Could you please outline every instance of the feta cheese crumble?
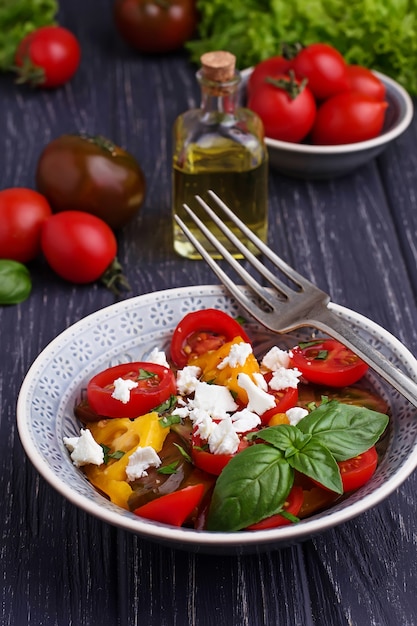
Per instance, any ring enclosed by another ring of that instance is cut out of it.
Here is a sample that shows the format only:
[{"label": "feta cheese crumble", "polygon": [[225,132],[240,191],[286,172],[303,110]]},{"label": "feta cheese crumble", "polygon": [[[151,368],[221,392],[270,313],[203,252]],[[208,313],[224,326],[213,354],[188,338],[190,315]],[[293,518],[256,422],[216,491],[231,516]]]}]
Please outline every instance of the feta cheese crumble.
[{"label": "feta cheese crumble", "polygon": [[199,381],[198,377],[201,373],[201,368],[197,366],[187,366],[178,371],[176,381],[178,393],[182,395],[187,395],[193,393]]},{"label": "feta cheese crumble", "polygon": [[277,370],[282,367],[284,368],[288,368],[290,363],[290,353],[281,349],[274,345],[264,356],[261,362],[262,365],[272,371]]},{"label": "feta cheese crumble", "polygon": [[124,404],[128,403],[130,399],[130,391],[134,388],[138,387],[138,382],[128,379],[118,378],[113,381],[114,386],[114,390],[111,395],[114,398],[120,401]]},{"label": "feta cheese crumble", "polygon": [[220,385],[210,384],[199,381],[195,388],[195,392],[193,406],[197,408],[201,408],[205,410],[213,417],[221,419],[227,416],[227,412],[236,411],[238,407],[233,398],[233,397],[228,388]]},{"label": "feta cheese crumble", "polygon": [[274,371],[271,379],[269,383],[270,388],[276,391],[283,390],[289,388],[297,388],[301,374],[301,372],[296,368],[292,369],[288,369],[284,367],[281,367]]},{"label": "feta cheese crumble", "polygon": [[292,426],[296,426],[301,419],[303,419],[307,414],[308,416],[308,411],[305,409],[301,407],[294,407],[287,410],[286,414]]},{"label": "feta cheese crumble", "polygon": [[76,467],[80,467],[88,464],[101,465],[104,461],[104,450],[94,439],[89,429],[81,429],[79,437],[64,437],[63,440],[64,444],[67,448],[69,450],[71,459]]},{"label": "feta cheese crumble", "polygon": [[169,368],[169,365],[166,356],[165,352],[163,350],[159,350],[156,346],[148,356],[147,361],[154,364],[160,365],[164,367]]},{"label": "feta cheese crumble", "polygon": [[209,449],[212,454],[233,454],[237,451],[240,441],[240,440],[233,427],[231,418],[222,420],[218,423],[214,423],[214,427],[208,439]]},{"label": "feta cheese crumble", "polygon": [[238,376],[238,385],[246,391],[248,396],[248,400],[247,409],[261,416],[266,411],[274,407],[275,405],[275,399],[273,395],[268,393],[255,384],[248,374],[244,373],[240,373]]},{"label": "feta cheese crumble", "polygon": [[221,370],[228,366],[235,369],[238,365],[243,366],[245,363],[248,357],[253,351],[252,346],[248,343],[240,342],[242,343],[232,344],[228,355],[217,365],[217,369]]},{"label": "feta cheese crumble", "polygon": [[159,467],[161,463],[161,459],[156,452],[151,446],[147,446],[143,447],[138,447],[130,456],[126,469],[126,473],[129,483],[137,479],[148,475],[147,470],[151,467]]}]

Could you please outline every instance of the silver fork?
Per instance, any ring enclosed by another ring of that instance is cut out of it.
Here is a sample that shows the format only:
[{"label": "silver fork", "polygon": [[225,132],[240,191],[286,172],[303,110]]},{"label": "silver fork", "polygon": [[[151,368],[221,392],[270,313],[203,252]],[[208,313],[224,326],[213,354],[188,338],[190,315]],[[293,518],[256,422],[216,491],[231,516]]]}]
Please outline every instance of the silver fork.
[{"label": "silver fork", "polygon": [[[264,326],[274,332],[285,333],[301,327],[313,327],[340,341],[353,351],[415,406],[417,406],[417,383],[396,367],[376,348],[362,339],[347,322],[339,317],[328,308],[330,296],[318,288],[296,271],[279,257],[248,228],[213,191],[207,192],[230,223],[271,262],[274,273],[249,250],[224,222],[200,196],[195,196],[201,208],[240,253],[258,273],[266,279],[269,287],[263,286],[239,263],[189,206],[184,203],[184,209],[197,227],[243,281],[250,291],[237,284],[211,256],[204,246],[196,237],[179,216],[175,214],[175,219],[189,240],[225,286],[248,313]],[[276,269],[294,284],[294,288],[282,280],[275,274]],[[264,303],[261,307],[250,294],[252,291]]]}]

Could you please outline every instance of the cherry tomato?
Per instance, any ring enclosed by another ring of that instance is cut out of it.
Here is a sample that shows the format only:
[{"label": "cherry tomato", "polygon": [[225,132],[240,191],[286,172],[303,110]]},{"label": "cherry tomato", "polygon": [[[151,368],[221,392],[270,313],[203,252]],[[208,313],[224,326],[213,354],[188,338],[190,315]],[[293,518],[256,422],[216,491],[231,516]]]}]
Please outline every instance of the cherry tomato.
[{"label": "cherry tomato", "polygon": [[347,71],[347,65],[343,57],[338,50],[325,43],[314,43],[301,49],[292,61],[291,67],[299,79],[307,78],[310,89],[317,100],[324,100],[338,93],[349,90]]},{"label": "cherry tomato", "polygon": [[13,260],[25,263],[35,258],[41,252],[41,235],[42,225],[52,214],[51,208],[46,198],[36,191],[25,188],[11,188],[0,191],[0,258]]},{"label": "cherry tomato", "polygon": [[300,142],[307,136],[313,125],[316,113],[316,104],[312,93],[310,89],[292,76],[282,75],[273,78],[273,83],[269,80],[260,85],[250,96],[248,100],[248,108],[257,113],[262,120],[266,136],[273,139],[291,142]]},{"label": "cherry tomato", "polygon": [[341,93],[326,100],[318,109],[315,122],[311,134],[311,139],[314,144],[321,145],[334,145],[355,143],[372,139],[380,134],[383,127],[387,102],[377,100],[367,95],[352,91]]},{"label": "cherry tomato", "polygon": [[353,458],[343,461],[338,462],[341,475],[344,492],[354,491],[364,485],[373,475],[376,469],[378,461],[378,457],[375,445],[367,451]]},{"label": "cherry tomato", "polygon": [[291,62],[281,55],[279,55],[264,60],[255,66],[249,77],[247,85],[247,92],[248,96],[252,95],[258,87],[262,85],[267,77],[275,77],[287,73],[291,65]]},{"label": "cherry tomato", "polygon": [[356,91],[381,101],[385,100],[386,90],[384,83],[369,69],[358,65],[348,65],[347,68],[349,88],[352,91]]},{"label": "cherry tomato", "polygon": [[197,13],[195,0],[116,0],[113,13],[115,24],[120,34],[125,41],[140,52],[149,53],[164,53],[173,51],[181,48],[187,40],[191,38],[195,32],[197,23]]},{"label": "cherry tomato", "polygon": [[198,506],[204,495],[204,484],[196,484],[184,488],[151,501],[133,511],[137,516],[174,526],[181,526]]},{"label": "cherry tomato", "polygon": [[278,391],[270,390],[268,391],[275,396],[275,407],[271,408],[266,411],[260,416],[262,424],[265,425],[269,423],[273,416],[279,413],[285,413],[288,409],[292,408],[297,404],[298,398],[298,388],[289,388],[282,390]]},{"label": "cherry tomato", "polygon": [[60,26],[44,26],[28,34],[21,42],[17,48],[15,56],[15,64],[18,69],[18,82],[28,82],[34,86],[47,87],[56,87],[64,84],[71,79],[79,67],[81,56],[81,50],[78,40],[72,32]]},{"label": "cherry tomato", "polygon": [[123,226],[140,210],[145,194],[145,180],[143,172],[133,156],[107,139],[99,136],[71,135],[61,135],[49,143],[43,150],[38,161],[36,173],[37,188],[49,201],[54,212],[77,210],[93,214],[102,219],[114,230]]},{"label": "cherry tomato", "polygon": [[365,374],[368,369],[368,365],[349,349],[339,342],[333,339],[319,339],[298,346],[292,349],[292,354],[291,361],[292,367],[297,368],[301,371],[304,378],[310,382],[331,387],[342,387],[351,385],[358,381]]},{"label": "cherry tomato", "polygon": [[[87,401],[91,408],[98,414],[110,417],[121,417],[136,418],[149,412],[167,400],[176,393],[176,383],[174,373],[170,369],[160,365],[146,362],[134,362],[114,366],[99,373],[90,380],[87,387]],[[119,378],[135,382],[138,385],[130,390],[128,402],[123,402],[112,395],[115,389],[114,381]]]},{"label": "cherry tomato", "polygon": [[240,324],[230,316],[222,311],[215,309],[205,309],[189,313],[182,319],[175,329],[171,341],[170,352],[172,361],[176,366],[181,368],[185,366],[191,357],[201,355],[211,350],[215,350],[219,348],[224,344],[239,336],[246,342],[251,342]]},{"label": "cherry tomato", "polygon": [[[304,496],[302,488],[298,486],[293,486],[283,507],[285,511],[297,517],[302,505]],[[247,527],[247,530],[263,530],[291,524],[293,521],[278,513]]]},{"label": "cherry tomato", "polygon": [[49,265],[59,276],[71,282],[78,283],[87,283],[98,280],[114,261],[117,250],[117,244],[115,236],[110,227],[102,220],[92,215],[78,211],[66,211],[51,216],[43,225],[41,236],[41,245],[43,253]]},{"label": "cherry tomato", "polygon": [[248,446],[247,440],[241,439],[237,452],[234,454],[214,454],[204,449],[204,441],[197,435],[193,433],[192,438],[192,445],[191,454],[194,465],[200,469],[210,474],[218,476],[231,459],[239,452]]}]

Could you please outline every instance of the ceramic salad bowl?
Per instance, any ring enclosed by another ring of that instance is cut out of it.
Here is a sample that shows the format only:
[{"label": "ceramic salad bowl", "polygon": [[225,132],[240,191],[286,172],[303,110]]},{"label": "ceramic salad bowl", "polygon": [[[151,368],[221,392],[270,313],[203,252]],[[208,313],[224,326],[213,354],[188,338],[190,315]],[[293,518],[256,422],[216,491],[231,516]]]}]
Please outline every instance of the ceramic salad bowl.
[{"label": "ceramic salad bowl", "polygon": [[[52,341],[35,360],[22,385],[17,404],[18,430],[26,453],[39,473],[63,496],[75,505],[105,522],[137,534],[142,538],[172,547],[205,553],[238,554],[275,549],[302,541],[351,519],[378,504],[398,487],[417,466],[417,409],[370,371],[366,376],[366,383],[389,402],[391,418],[384,455],[373,478],[362,488],[328,510],[289,526],[254,532],[212,532],[173,527],[145,520],[113,504],[95,490],[82,472],[73,465],[62,438],[79,436],[80,425],[74,416],[74,409],[89,379],[96,373],[110,366],[131,361],[143,361],[155,347],[168,351],[172,331],[186,313],[204,308],[219,308],[235,317],[244,313],[221,285],[180,288],[147,294],[117,303],[88,316],[68,328]],[[413,377],[417,371],[417,361],[401,343],[386,331],[366,318],[340,306],[331,305],[333,310],[352,325],[356,332],[383,351],[387,358]],[[255,354],[263,355],[273,344],[287,350],[311,335],[311,329],[301,329],[294,334],[274,335],[255,323],[249,323],[247,332],[254,341]]]}]

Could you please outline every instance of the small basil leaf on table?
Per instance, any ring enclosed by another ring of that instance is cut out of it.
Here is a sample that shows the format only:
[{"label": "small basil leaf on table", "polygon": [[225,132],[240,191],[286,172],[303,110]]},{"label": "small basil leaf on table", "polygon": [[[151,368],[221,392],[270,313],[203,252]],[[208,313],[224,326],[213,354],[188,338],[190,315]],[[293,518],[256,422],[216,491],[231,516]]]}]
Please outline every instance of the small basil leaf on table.
[{"label": "small basil leaf on table", "polygon": [[31,291],[32,285],[30,274],[26,266],[19,262],[12,260],[4,259],[0,259],[0,305],[10,305],[19,303],[27,299]]},{"label": "small basil leaf on table", "polygon": [[256,444],[245,449],[231,459],[223,470],[218,479],[214,490],[207,523],[208,531],[236,531],[244,528],[276,513],[282,508],[293,484],[294,472],[280,450],[269,445],[263,444]]},{"label": "small basil leaf on table", "polygon": [[320,405],[298,423],[297,427],[302,433],[311,435],[314,440],[327,447],[337,461],[341,461],[352,458],[364,452],[374,445],[384,431],[388,423],[389,419],[387,415],[361,407],[340,403],[336,400]]}]

